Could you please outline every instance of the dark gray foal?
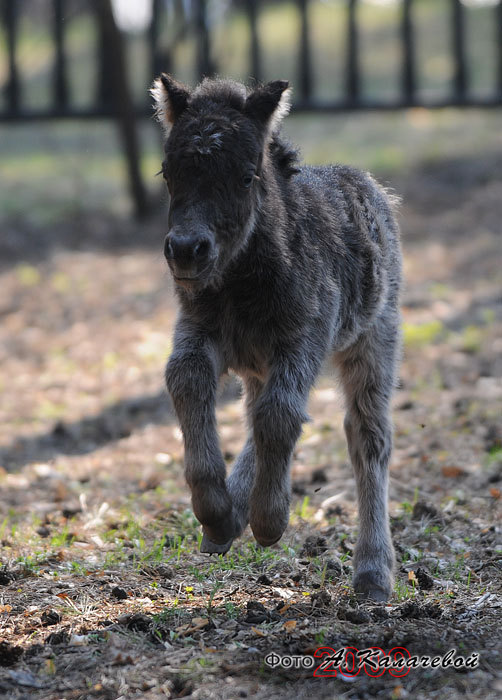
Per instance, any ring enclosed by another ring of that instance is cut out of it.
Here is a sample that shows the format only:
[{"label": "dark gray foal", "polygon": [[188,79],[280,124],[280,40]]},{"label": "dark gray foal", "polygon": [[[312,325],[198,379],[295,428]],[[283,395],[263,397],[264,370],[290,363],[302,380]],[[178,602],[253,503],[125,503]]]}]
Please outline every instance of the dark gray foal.
[{"label": "dark gray foal", "polygon": [[[399,293],[401,274],[399,234],[393,211],[393,201],[370,175],[346,166],[298,167],[296,152],[279,137],[279,123],[288,110],[288,82],[278,81],[250,90],[233,81],[204,80],[194,91],[163,74],[152,87],[158,118],[166,130],[165,158],[162,171],[171,195],[165,253],[175,281],[181,309],[176,326],[174,348],[166,369],[166,381],[185,439],[185,474],[191,490],[193,510],[203,527],[202,551],[225,553],[249,522],[256,541],[265,546],[278,542],[288,523],[290,499],[290,461],[304,421],[309,393],[324,360],[331,355],[339,371],[346,399],[345,429],[357,483],[360,529],[353,562],[355,592],[375,600],[385,600],[392,591],[394,558],[387,513],[388,467],[392,445],[390,406],[400,351]],[[218,440],[215,411],[218,378],[230,368],[240,375],[246,389],[249,437],[228,478]]]}]

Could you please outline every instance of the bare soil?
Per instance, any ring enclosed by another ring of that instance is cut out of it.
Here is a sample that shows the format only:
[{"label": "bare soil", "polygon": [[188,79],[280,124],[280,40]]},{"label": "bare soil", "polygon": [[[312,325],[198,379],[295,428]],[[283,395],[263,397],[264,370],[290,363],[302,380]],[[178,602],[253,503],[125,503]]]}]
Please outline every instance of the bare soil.
[{"label": "bare soil", "polygon": [[[156,698],[458,698],[498,699],[502,695],[501,641],[502,337],[502,155],[488,155],[418,168],[391,182],[403,199],[401,218],[407,287],[404,298],[405,348],[400,387],[395,399],[395,443],[390,482],[390,510],[398,563],[395,592],[388,605],[358,604],[351,591],[351,556],[357,533],[354,481],[348,460],[342,428],[343,409],[335,377],[325,374],[312,394],[309,422],[297,447],[293,467],[294,496],[290,526],[281,542],[268,550],[258,548],[248,530],[225,558],[198,554],[200,536],[183,479],[181,436],[162,382],[163,363],[170,350],[175,307],[173,291],[162,259],[163,213],[142,224],[91,213],[46,229],[15,220],[4,221],[0,248],[0,539],[0,694],[13,699]],[[268,667],[266,654],[309,656],[320,647],[347,648],[404,647],[413,655],[480,655],[477,668],[413,668],[405,675],[313,677],[313,668]],[[222,443],[229,465],[244,440],[239,384],[231,377],[222,387],[218,412]]]}]

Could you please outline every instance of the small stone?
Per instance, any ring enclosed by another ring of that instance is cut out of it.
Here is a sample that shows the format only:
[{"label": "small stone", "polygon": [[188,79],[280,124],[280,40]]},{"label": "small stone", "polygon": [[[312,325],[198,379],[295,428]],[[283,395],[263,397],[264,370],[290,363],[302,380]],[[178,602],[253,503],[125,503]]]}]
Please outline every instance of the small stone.
[{"label": "small stone", "polygon": [[342,574],[342,564],[341,560],[337,557],[333,557],[326,560],[325,565],[326,569],[326,573],[331,576],[335,575],[338,576]]},{"label": "small stone", "polygon": [[15,665],[22,655],[23,651],[22,647],[17,646],[13,645],[6,641],[0,641],[0,666],[10,666]]},{"label": "small stone", "polygon": [[321,590],[311,595],[311,601],[318,607],[328,607],[331,603],[331,596],[325,590]]},{"label": "small stone", "polygon": [[353,608],[341,608],[338,612],[338,619],[346,620],[355,624],[363,624],[367,623],[371,621],[371,617],[370,613],[366,610],[361,608],[351,609]]},{"label": "small stone", "polygon": [[412,520],[420,520],[426,518],[432,520],[438,521],[442,521],[442,517],[439,511],[431,504],[427,503],[424,501],[417,501],[413,507],[412,516]]},{"label": "small stone", "polygon": [[0,572],[0,585],[7,585],[16,578],[15,574],[13,572],[9,571],[5,568],[3,568]]},{"label": "small stone", "polygon": [[328,546],[326,538],[322,536],[314,535],[309,535],[306,539],[300,551],[300,557],[308,556],[309,557],[314,557],[319,556],[327,550]]},{"label": "small stone", "polygon": [[118,586],[116,586],[112,589],[111,594],[112,596],[119,600],[124,600],[128,598],[128,595],[126,591],[122,588]]},{"label": "small stone", "polygon": [[49,634],[45,641],[45,644],[51,645],[68,644],[70,639],[69,633],[65,630],[60,630],[60,631]]},{"label": "small stone", "polygon": [[44,538],[48,537],[51,533],[50,529],[43,525],[39,527],[38,527],[36,531],[39,536],[43,538]]},{"label": "small stone", "polygon": [[128,629],[133,631],[146,632],[150,631],[151,622],[150,618],[140,613],[135,613],[131,614],[126,614],[119,617],[118,623],[124,626]]},{"label": "small stone", "polygon": [[415,575],[421,590],[429,590],[433,588],[434,584],[434,580],[424,568],[420,567],[415,571]]},{"label": "small stone", "polygon": [[171,567],[164,565],[159,565],[156,569],[156,575],[157,575],[165,579],[172,579],[174,576],[174,571]]},{"label": "small stone", "polygon": [[269,614],[267,610],[263,604],[258,601],[250,600],[247,604],[247,612],[245,622],[253,624],[259,624],[269,619]]},{"label": "small stone", "polygon": [[41,621],[43,626],[49,626],[54,625],[60,622],[62,618],[58,612],[54,610],[47,610],[42,613],[41,617]]},{"label": "small stone", "polygon": [[322,484],[327,483],[328,479],[326,475],[325,470],[324,468],[317,468],[312,474],[311,481],[313,484],[317,483]]}]

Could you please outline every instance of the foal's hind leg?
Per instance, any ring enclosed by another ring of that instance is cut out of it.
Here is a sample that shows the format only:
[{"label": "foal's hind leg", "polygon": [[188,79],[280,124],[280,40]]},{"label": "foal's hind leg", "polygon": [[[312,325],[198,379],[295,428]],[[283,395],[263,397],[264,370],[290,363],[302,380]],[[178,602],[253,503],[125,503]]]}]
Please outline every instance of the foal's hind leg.
[{"label": "foal's hind leg", "polygon": [[[251,423],[251,416],[254,405],[263,385],[258,379],[254,378],[245,379],[246,395],[246,402],[249,426],[249,434],[245,445],[242,451],[238,456],[226,483],[233,507],[234,520],[236,529],[234,537],[238,537],[244,531],[249,519],[249,500],[255,479],[256,465],[255,447]],[[200,551],[204,553],[215,553],[224,554],[229,550],[233,540],[223,544],[217,544],[211,541],[205,533],[201,543]]]},{"label": "foal's hind leg", "polygon": [[344,423],[352,465],[354,469],[357,487],[360,530],[353,561],[354,575],[353,584],[357,595],[379,601],[386,600],[391,593],[393,585],[394,551],[391,539],[388,518],[388,467],[392,446],[392,427],[390,413],[390,402],[395,381],[396,357],[399,345],[399,337],[396,317],[390,312],[390,320],[384,316],[349,349],[334,356],[339,367],[347,403],[347,410]]}]

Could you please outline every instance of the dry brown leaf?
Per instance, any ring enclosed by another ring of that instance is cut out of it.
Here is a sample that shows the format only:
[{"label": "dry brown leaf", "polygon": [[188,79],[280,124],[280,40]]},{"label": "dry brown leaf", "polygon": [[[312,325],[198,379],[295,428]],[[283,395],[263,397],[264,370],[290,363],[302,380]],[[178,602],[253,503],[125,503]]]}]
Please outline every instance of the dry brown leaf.
[{"label": "dry brown leaf", "polygon": [[196,627],[203,627],[207,625],[209,621],[208,618],[198,617],[194,617],[191,621],[193,626]]},{"label": "dry brown leaf", "polygon": [[457,478],[461,476],[465,475],[465,471],[461,468],[457,466],[443,466],[441,470],[444,477],[451,478]]},{"label": "dry brown leaf", "polygon": [[62,481],[58,480],[54,488],[54,499],[56,502],[60,502],[66,499],[69,495],[69,491],[67,485]]},{"label": "dry brown leaf", "polygon": [[493,487],[491,488],[490,489],[490,493],[491,497],[497,500],[500,499],[501,495],[501,491],[497,488]]},{"label": "dry brown leaf", "polygon": [[253,626],[251,628],[254,633],[258,636],[262,637],[266,637],[267,636],[266,632],[263,631]]},{"label": "dry brown leaf", "polygon": [[281,615],[286,613],[285,612],[291,607],[292,603],[293,602],[288,602],[290,603],[285,603],[279,610],[279,612]]},{"label": "dry brown leaf", "polygon": [[287,632],[291,631],[296,628],[297,622],[296,620],[295,620],[288,620],[284,622],[283,627]]},{"label": "dry brown leaf", "polygon": [[129,654],[124,654],[120,651],[116,654],[115,654],[111,662],[112,666],[123,665],[131,665],[135,663],[135,659]]},{"label": "dry brown leaf", "polygon": [[192,625],[183,625],[176,628],[176,632],[180,635],[184,636],[200,630],[207,626],[209,622],[208,618],[196,617],[192,619]]}]

